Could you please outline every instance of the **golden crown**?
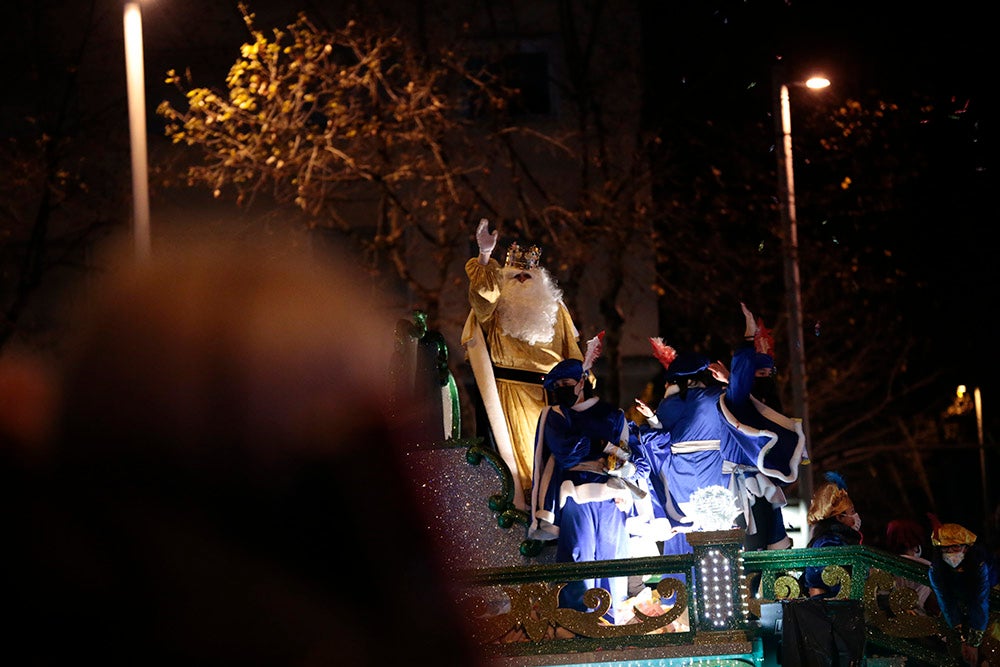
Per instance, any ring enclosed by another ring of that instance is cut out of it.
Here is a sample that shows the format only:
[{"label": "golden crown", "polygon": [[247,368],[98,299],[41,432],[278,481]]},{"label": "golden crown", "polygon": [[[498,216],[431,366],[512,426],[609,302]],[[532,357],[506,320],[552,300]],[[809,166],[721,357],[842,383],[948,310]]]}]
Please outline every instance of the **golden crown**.
[{"label": "golden crown", "polygon": [[505,267],[511,267],[521,269],[533,269],[538,267],[540,262],[541,250],[537,245],[532,245],[523,250],[516,242],[512,242],[508,249],[505,262]]}]

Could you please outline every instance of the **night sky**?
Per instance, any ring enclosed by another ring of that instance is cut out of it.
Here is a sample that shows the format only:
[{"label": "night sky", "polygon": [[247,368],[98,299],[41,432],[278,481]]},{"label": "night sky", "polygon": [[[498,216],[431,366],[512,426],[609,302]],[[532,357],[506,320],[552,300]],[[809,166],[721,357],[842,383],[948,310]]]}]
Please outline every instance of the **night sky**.
[{"label": "night sky", "polygon": [[[842,104],[848,99],[879,100],[929,109],[908,131],[908,136],[928,157],[914,192],[906,194],[908,206],[898,228],[868,230],[872,244],[885,244],[910,270],[912,290],[901,290],[898,298],[913,301],[918,310],[927,304],[920,328],[937,341],[940,354],[926,362],[948,366],[948,383],[964,382],[990,388],[997,369],[992,353],[993,285],[998,283],[991,229],[997,217],[993,195],[997,190],[995,163],[995,96],[989,93],[994,38],[978,5],[968,2],[949,3],[926,10],[904,2],[818,2],[655,2],[656,29],[664,35],[665,89],[677,89],[670,77],[681,77],[705,99],[706,114],[719,103],[734,107],[733,113],[745,113],[751,98],[743,92],[755,87],[770,90],[769,67],[780,60],[789,72],[824,71],[833,83],[819,103],[793,92],[793,135],[803,131],[802,120],[807,105]],[[800,226],[817,222],[801,215],[809,196],[807,171],[796,165],[797,193],[800,203]]]}]

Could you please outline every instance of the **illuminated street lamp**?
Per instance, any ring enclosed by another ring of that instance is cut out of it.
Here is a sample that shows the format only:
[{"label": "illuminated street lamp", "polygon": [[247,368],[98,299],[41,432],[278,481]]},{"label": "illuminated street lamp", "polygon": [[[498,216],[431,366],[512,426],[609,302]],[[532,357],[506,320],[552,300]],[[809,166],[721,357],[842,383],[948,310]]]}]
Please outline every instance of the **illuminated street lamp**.
[{"label": "illuminated street lamp", "polygon": [[124,33],[131,154],[133,204],[133,231],[136,255],[140,260],[148,258],[150,251],[150,218],[146,126],[142,26],[141,11],[138,1],[128,1],[124,8]]},{"label": "illuminated street lamp", "polygon": [[[983,431],[982,402],[980,389],[976,387],[973,391],[973,397],[977,426],[977,438],[980,466],[984,525],[987,540],[991,537],[991,521],[987,479]],[[960,403],[964,402],[967,389],[965,385],[959,385],[956,392]]]},{"label": "illuminated street lamp", "polygon": [[[830,81],[824,77],[815,76],[804,82],[786,82],[782,68],[776,66],[773,71],[773,90],[775,94],[775,127],[777,143],[776,150],[779,187],[779,205],[784,236],[783,250],[791,376],[794,414],[802,419],[802,428],[808,446],[810,437],[801,294],[792,152],[791,117],[789,94],[789,86],[804,86],[814,90],[829,87]],[[800,497],[807,503],[812,495],[812,479],[810,469],[806,466],[800,469],[799,478]]]}]

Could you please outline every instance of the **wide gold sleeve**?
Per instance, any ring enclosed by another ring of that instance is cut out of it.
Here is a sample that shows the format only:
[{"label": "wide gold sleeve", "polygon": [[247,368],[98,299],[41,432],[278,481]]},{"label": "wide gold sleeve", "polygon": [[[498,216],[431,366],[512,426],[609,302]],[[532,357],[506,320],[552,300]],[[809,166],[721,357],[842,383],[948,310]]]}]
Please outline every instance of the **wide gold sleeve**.
[{"label": "wide gold sleeve", "polygon": [[502,270],[499,264],[495,259],[491,258],[486,266],[479,263],[478,258],[470,258],[466,263],[465,268],[469,281],[469,299],[470,305],[480,323],[490,318],[495,310],[500,296],[502,279]]}]

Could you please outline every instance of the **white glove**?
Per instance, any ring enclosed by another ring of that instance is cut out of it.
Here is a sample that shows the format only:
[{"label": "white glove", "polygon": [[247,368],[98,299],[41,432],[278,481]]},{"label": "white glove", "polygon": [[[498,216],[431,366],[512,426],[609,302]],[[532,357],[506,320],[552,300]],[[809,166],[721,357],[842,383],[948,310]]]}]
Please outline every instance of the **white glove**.
[{"label": "white glove", "polygon": [[476,233],[476,238],[480,254],[489,257],[497,245],[498,235],[498,231],[489,232],[489,222],[486,218],[482,218],[479,224]]},{"label": "white glove", "polygon": [[635,398],[636,409],[642,416],[648,420],[654,416],[654,411],[644,402],[640,398]]},{"label": "white glove", "polygon": [[630,458],[630,453],[624,449],[609,443],[608,443],[602,451],[606,454],[611,454],[615,456],[615,458],[621,461],[628,461]]},{"label": "white glove", "polygon": [[745,320],[745,338],[749,339],[755,337],[758,330],[757,323],[752,313],[742,301],[740,304]]},{"label": "white glove", "polygon": [[630,462],[625,462],[620,466],[607,471],[607,474],[612,477],[622,478],[630,481],[635,475],[637,471],[636,466]]}]

